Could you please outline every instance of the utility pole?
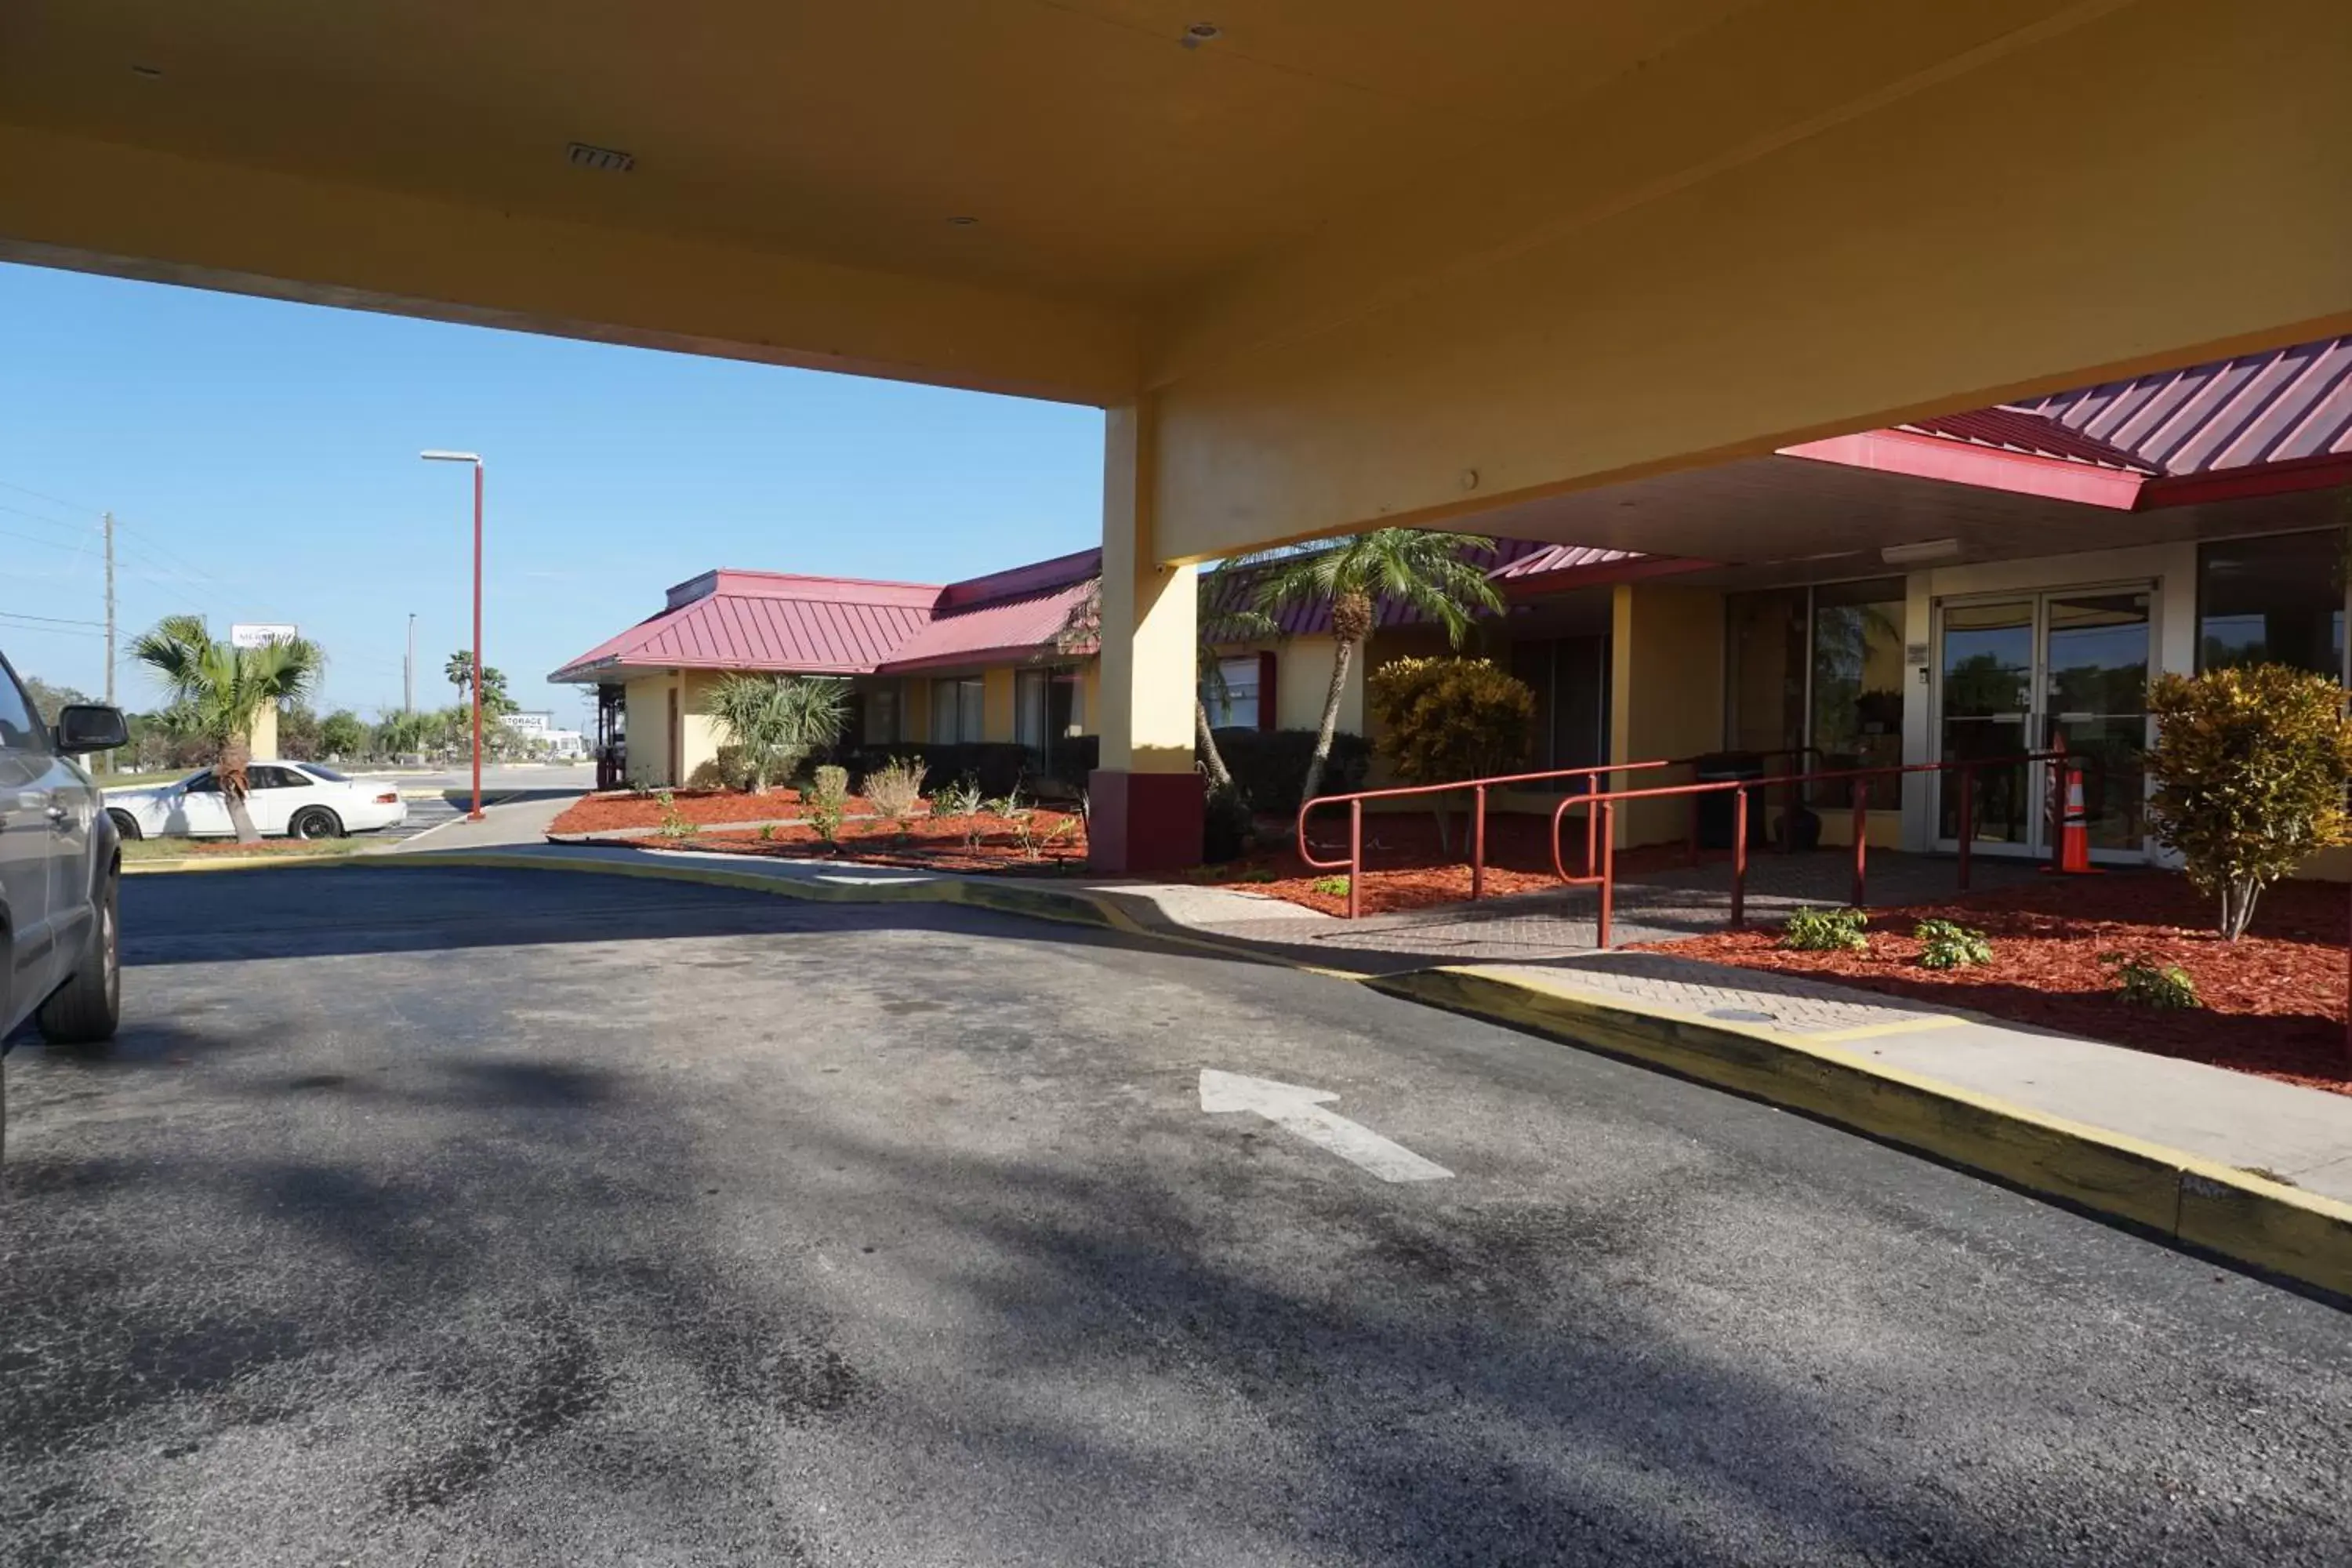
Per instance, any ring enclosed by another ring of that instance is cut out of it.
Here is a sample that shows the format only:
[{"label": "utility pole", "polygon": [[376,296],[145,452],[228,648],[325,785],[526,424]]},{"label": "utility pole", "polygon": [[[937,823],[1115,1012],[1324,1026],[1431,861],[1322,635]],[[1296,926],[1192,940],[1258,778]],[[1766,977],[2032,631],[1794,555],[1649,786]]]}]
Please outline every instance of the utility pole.
[{"label": "utility pole", "polygon": [[413,715],[415,711],[414,701],[415,636],[416,615],[412,612],[407,616],[407,646],[404,667],[404,713]]},{"label": "utility pole", "polygon": [[[114,521],[110,510],[103,517],[105,605],[105,654],[104,699],[109,707],[116,706],[117,615],[114,544]],[[104,761],[104,771],[112,773],[115,756],[110,751]]]}]

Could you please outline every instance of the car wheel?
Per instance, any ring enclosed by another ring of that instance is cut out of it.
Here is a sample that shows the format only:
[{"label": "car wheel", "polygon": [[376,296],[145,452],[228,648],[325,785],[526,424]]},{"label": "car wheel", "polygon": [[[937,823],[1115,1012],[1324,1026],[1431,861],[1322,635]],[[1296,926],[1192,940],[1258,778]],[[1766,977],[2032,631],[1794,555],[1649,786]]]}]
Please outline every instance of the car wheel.
[{"label": "car wheel", "polygon": [[289,821],[289,837],[298,839],[311,840],[343,837],[344,830],[341,819],[331,810],[321,806],[302,807]]},{"label": "car wheel", "polygon": [[48,999],[37,1013],[37,1024],[45,1039],[55,1045],[87,1045],[106,1041],[116,1034],[120,1017],[120,973],[118,901],[119,878],[110,876],[99,903],[97,926],[81,961],[67,984]]},{"label": "car wheel", "polygon": [[141,840],[143,835],[137,820],[130,812],[116,808],[108,810],[107,814],[122,841],[127,842]]}]

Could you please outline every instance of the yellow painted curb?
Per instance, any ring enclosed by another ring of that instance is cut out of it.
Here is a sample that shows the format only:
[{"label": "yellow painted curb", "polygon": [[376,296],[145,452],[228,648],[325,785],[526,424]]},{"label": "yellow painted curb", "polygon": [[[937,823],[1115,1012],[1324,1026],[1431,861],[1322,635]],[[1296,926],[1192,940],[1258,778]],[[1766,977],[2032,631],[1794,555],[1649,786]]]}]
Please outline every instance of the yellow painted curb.
[{"label": "yellow painted curb", "polygon": [[1119,931],[1175,945],[1355,982],[1390,995],[1521,1029],[1788,1107],[2269,1273],[2352,1299],[2352,1205],[2267,1180],[2205,1158],[2051,1115],[1856,1056],[1828,1042],[1875,1033],[1863,1029],[1809,1038],[1668,1010],[1604,1003],[1520,977],[1455,965],[1379,976],[1333,970],[1148,924],[1094,892],[966,879],[845,884],[798,881],[709,866],[557,859],[486,850],[410,856],[329,858],[329,863],[566,870],[731,888],[818,901],[956,904]]},{"label": "yellow painted curb", "polygon": [[1858,1057],[1821,1040],[1677,1014],[1601,1003],[1523,978],[1449,966],[1366,980],[1382,992],[1583,1046],[1804,1112],[2276,1275],[2352,1298],[2352,1205],[2292,1188],[2196,1155],[2061,1118]]},{"label": "yellow painted curb", "polygon": [[120,869],[126,876],[275,868],[310,865],[342,865],[385,853],[382,848],[303,854],[196,857],[166,860],[126,861]]}]

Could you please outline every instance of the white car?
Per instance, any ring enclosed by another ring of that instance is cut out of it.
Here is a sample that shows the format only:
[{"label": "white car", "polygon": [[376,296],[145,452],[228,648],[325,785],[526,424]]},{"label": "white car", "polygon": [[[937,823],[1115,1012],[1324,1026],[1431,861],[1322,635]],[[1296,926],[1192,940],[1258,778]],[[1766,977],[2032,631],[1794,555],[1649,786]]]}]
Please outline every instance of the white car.
[{"label": "white car", "polygon": [[[383,829],[404,823],[408,809],[396,786],[385,781],[356,779],[316,763],[256,762],[247,765],[248,809],[260,834],[312,839]],[[124,840],[160,837],[225,837],[235,834],[226,802],[209,768],[173,784],[108,789],[102,793],[106,810]]]}]

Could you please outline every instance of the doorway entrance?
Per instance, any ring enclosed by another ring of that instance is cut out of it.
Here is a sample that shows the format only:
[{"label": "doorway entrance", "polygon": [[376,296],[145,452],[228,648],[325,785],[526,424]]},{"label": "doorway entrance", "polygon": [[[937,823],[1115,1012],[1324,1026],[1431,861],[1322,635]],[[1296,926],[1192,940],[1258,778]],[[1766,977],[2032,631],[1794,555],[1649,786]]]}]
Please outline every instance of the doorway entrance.
[{"label": "doorway entrance", "polygon": [[[2138,858],[2145,848],[2145,785],[2140,752],[2147,739],[2146,696],[2153,647],[2152,585],[2141,584],[2084,590],[2058,590],[1944,602],[1937,617],[1937,728],[1942,762],[2000,758],[2058,747],[2086,759],[2084,784],[2092,850],[2110,859]],[[1984,767],[1973,773],[1973,844],[1979,850],[2038,856],[2048,852],[2048,797],[2053,768],[2037,764]],[[1937,774],[1936,790],[1938,846],[1957,848],[1960,784],[1957,775]]]}]

